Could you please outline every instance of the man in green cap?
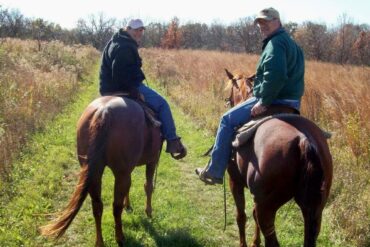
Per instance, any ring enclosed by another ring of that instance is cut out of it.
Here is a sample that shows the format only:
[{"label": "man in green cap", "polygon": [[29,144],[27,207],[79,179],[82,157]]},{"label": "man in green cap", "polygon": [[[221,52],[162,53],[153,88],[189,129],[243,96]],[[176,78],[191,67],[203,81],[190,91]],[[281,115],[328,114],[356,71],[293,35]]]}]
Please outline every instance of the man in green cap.
[{"label": "man in green cap", "polygon": [[216,137],[215,144],[213,148],[210,163],[204,168],[197,168],[196,173],[202,181],[208,184],[222,184],[223,178],[231,155],[232,147],[232,141],[235,135],[235,128],[242,125],[251,120],[251,117],[262,114],[272,105],[282,105],[294,108],[299,111],[301,99],[304,91],[304,58],[302,50],[283,28],[280,19],[279,12],[273,8],[267,8],[260,11],[255,19],[255,23],[259,28],[263,39],[262,52],[257,67],[253,90],[253,97],[240,104],[235,106],[223,115],[220,122]]}]

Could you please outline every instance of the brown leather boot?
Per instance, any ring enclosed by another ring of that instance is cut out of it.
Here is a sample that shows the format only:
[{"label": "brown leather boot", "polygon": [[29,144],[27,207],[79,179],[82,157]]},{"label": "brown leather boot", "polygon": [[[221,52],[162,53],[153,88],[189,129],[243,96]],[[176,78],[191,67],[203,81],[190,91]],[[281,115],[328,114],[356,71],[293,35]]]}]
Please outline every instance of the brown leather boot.
[{"label": "brown leather boot", "polygon": [[181,139],[179,136],[178,138],[171,140],[167,140],[167,143],[166,152],[171,154],[171,156],[175,159],[181,159],[185,157],[187,153],[187,151],[186,147],[182,144]]}]

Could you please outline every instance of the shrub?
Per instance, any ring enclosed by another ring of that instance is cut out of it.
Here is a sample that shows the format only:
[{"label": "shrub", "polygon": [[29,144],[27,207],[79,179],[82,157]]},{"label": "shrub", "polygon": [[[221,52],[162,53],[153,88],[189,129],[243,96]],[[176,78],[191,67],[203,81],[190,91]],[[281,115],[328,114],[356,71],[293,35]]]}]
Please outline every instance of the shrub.
[{"label": "shrub", "polygon": [[46,123],[62,110],[64,106],[70,102],[77,94],[82,85],[83,78],[93,71],[92,69],[98,60],[99,54],[94,48],[87,46],[65,46],[61,42],[55,41],[42,44],[42,51],[39,51],[37,42],[31,40],[1,39],[0,56],[0,159],[0,172],[5,172],[10,169],[9,165],[14,154],[18,153],[28,134],[36,130],[44,127]]}]

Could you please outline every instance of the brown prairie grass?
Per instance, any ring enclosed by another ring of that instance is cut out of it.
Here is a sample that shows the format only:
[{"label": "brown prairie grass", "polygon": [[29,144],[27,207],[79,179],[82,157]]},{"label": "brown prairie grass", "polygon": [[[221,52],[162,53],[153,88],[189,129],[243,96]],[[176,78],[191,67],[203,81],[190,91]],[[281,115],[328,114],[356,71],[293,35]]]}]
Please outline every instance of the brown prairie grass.
[{"label": "brown prairie grass", "polygon": [[[332,132],[333,136],[329,141],[334,161],[334,178],[331,196],[328,205],[330,226],[333,230],[333,242],[341,241],[359,246],[368,246],[370,242],[370,224],[370,113],[369,109],[370,95],[370,67],[344,66],[313,61],[306,61],[305,92],[302,102],[302,114],[317,123],[323,128]],[[143,56],[145,73],[150,80],[159,82],[169,95],[185,112],[193,117],[202,127],[215,131],[220,117],[226,110],[223,100],[229,93],[224,91],[226,76],[223,68],[249,75],[254,73],[258,57],[253,55],[206,51],[182,50],[141,49],[141,55]]]},{"label": "brown prairie grass", "polygon": [[45,123],[51,119],[60,112],[65,105],[71,101],[81,87],[81,79],[87,76],[96,62],[99,54],[95,49],[87,46],[66,46],[59,42],[55,41],[42,44],[40,52],[36,41],[12,39],[2,39],[0,43],[0,163],[0,173],[6,173],[10,167],[8,167],[14,154],[18,153],[28,134],[45,126]]}]

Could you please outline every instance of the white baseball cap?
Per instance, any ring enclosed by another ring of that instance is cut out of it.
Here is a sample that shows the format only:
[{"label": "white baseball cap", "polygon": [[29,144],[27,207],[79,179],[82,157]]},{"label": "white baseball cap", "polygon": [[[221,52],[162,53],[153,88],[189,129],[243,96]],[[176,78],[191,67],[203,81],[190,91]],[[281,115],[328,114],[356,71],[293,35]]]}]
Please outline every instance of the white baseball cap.
[{"label": "white baseball cap", "polygon": [[144,28],[145,29],[144,25],[141,19],[131,19],[128,24],[127,27],[130,27],[131,29],[135,29]]}]

